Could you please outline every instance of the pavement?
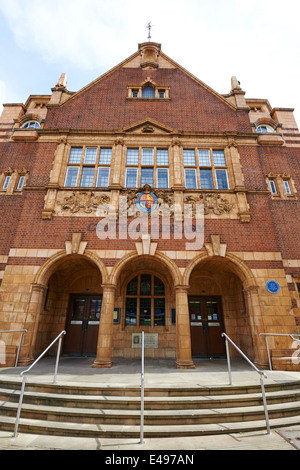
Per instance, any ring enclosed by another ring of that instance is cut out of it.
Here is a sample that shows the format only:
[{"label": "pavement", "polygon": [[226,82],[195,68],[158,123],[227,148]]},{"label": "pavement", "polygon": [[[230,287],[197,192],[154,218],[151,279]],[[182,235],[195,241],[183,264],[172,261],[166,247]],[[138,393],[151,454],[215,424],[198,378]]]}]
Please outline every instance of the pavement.
[{"label": "pavement", "polygon": [[[158,452],[165,454],[185,452],[197,453],[204,450],[226,450],[245,451],[262,450],[266,451],[277,450],[300,450],[300,426],[291,426],[271,430],[271,434],[261,431],[233,434],[166,439],[144,439],[143,443],[136,439],[109,439],[77,438],[24,434],[20,433],[15,439],[10,432],[0,431],[0,450],[74,450],[79,451],[102,450],[104,455],[121,455],[125,450],[128,455],[141,455],[141,451]],[[94,358],[88,357],[62,357],[58,368],[57,384],[112,387],[125,386],[140,387],[141,381],[141,364],[139,360],[131,360],[116,358],[112,368],[108,369],[92,368]],[[196,368],[189,370],[177,370],[172,360],[159,360],[145,359],[145,387],[185,387],[230,386],[226,360],[220,359],[205,360],[201,359],[194,359]],[[232,385],[255,385],[260,384],[259,376],[245,360],[232,360],[231,367]],[[27,382],[53,383],[53,378],[55,362],[55,358],[44,358],[28,374]],[[265,384],[277,383],[296,380],[300,380],[300,372],[286,371],[265,371],[267,376],[264,380]],[[20,374],[25,368],[0,368],[0,378],[22,381]]]}]

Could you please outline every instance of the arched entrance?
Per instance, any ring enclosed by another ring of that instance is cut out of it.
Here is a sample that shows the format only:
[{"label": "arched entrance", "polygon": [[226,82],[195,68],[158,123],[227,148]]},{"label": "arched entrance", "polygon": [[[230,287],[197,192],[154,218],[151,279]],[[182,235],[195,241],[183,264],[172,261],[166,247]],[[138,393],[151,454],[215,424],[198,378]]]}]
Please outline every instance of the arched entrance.
[{"label": "arched entrance", "polygon": [[[217,256],[208,256],[203,253],[188,266],[184,276],[184,281],[190,285],[188,295],[191,335],[192,356],[205,357],[221,357],[226,355],[224,340],[221,335],[224,331],[239,346],[248,357],[255,359],[255,350],[253,329],[255,323],[252,310],[249,288],[255,288],[255,282],[252,273],[237,257],[229,255],[225,257]],[[231,353],[235,356],[235,350]]]},{"label": "arched entrance", "polygon": [[176,265],[164,255],[160,254],[155,256],[149,255],[139,255],[132,253],[121,260],[114,268],[111,275],[111,283],[115,283],[116,287],[115,296],[115,309],[120,312],[119,323],[114,325],[114,332],[112,344],[112,356],[131,358],[140,357],[139,336],[143,330],[145,334],[145,356],[153,358],[176,358],[176,327],[174,313],[176,307],[174,278],[180,274]]},{"label": "arched entrance", "polygon": [[64,339],[63,353],[80,355],[85,354],[96,355],[100,316],[102,308],[102,290],[103,280],[106,280],[106,271],[101,261],[93,254],[86,250],[85,255],[74,254],[68,255],[64,252],[60,252],[47,260],[39,270],[35,278],[35,282],[32,286],[31,300],[29,307],[30,314],[27,318],[26,326],[30,334],[30,340],[26,354],[29,361],[45,349],[48,345],[62,330],[66,329],[67,333]]}]

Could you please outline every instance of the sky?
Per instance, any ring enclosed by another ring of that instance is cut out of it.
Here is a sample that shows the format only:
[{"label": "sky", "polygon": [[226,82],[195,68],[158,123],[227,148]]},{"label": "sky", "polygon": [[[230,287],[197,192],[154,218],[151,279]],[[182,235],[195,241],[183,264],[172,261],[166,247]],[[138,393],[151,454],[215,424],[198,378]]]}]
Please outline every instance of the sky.
[{"label": "sky", "polygon": [[50,94],[62,73],[67,73],[67,86],[70,91],[77,91],[136,52],[139,43],[148,41],[147,23],[152,23],[151,41],[161,43],[163,52],[220,94],[230,93],[231,77],[236,76],[248,98],[268,99],[272,107],[295,108],[294,114],[300,127],[300,43],[299,22],[300,0],[153,0],[144,4],[139,0],[0,0],[0,114],[4,103],[25,103],[30,94]]}]

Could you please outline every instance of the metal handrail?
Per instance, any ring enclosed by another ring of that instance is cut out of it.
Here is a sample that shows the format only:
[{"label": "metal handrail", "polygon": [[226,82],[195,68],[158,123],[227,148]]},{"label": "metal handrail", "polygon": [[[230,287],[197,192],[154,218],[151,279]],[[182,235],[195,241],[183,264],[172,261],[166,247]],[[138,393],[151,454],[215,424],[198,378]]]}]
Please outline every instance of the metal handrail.
[{"label": "metal handrail", "polygon": [[16,368],[18,363],[19,355],[21,347],[22,340],[23,338],[23,334],[28,332],[28,330],[24,329],[20,329],[22,330],[0,330],[0,334],[5,333],[13,333],[20,332],[21,334],[21,335],[18,348],[17,354],[15,362],[15,366],[14,367]]},{"label": "metal handrail", "polygon": [[229,378],[230,385],[232,385],[231,369],[229,349],[228,340],[244,358],[255,370],[260,376],[260,382],[262,393],[264,408],[267,431],[267,434],[270,434],[270,429],[268,413],[267,406],[265,391],[264,383],[263,378],[267,378],[267,376],[264,371],[262,371],[255,366],[250,360],[238,347],[225,333],[222,333],[221,337],[225,337],[226,352],[227,358]]},{"label": "metal handrail", "polygon": [[[297,341],[300,342],[300,335],[296,334],[285,334],[267,333],[259,333],[258,337],[259,336],[265,336],[265,339],[267,351],[268,359],[270,370],[271,372],[272,370],[272,365],[269,348],[267,337],[268,336],[286,336],[290,337],[293,341]],[[298,335],[299,339],[294,338]]]},{"label": "metal handrail", "polygon": [[17,434],[20,417],[24,393],[26,382],[26,375],[37,363],[55,343],[58,339],[59,341],[57,352],[55,368],[54,375],[53,383],[56,383],[59,359],[61,348],[62,336],[66,334],[66,330],[63,330],[52,342],[43,352],[33,363],[29,368],[20,373],[21,378],[23,376],[18,407],[15,425],[13,437],[17,437]]}]

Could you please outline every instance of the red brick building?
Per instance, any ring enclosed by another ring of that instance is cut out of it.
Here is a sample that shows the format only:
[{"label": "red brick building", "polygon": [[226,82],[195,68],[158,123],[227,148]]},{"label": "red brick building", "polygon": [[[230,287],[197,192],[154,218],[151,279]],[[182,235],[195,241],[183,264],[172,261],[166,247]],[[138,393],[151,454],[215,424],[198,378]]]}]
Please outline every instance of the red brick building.
[{"label": "red brick building", "polygon": [[[267,99],[248,99],[236,78],[232,76],[230,93],[220,95],[163,53],[160,44],[149,42],[139,45],[137,52],[78,92],[69,92],[64,73],[49,95],[30,95],[25,104],[5,104],[0,123],[0,199],[1,221],[0,244],[0,330],[28,329],[23,341],[19,363],[29,363],[62,329],[66,330],[63,347],[63,354],[95,355],[95,367],[111,367],[114,357],[138,358],[141,332],[145,332],[147,357],[174,358],[177,367],[193,367],[193,357],[224,357],[223,331],[261,368],[267,365],[268,357],[263,333],[275,334],[268,339],[275,367],[298,368],[296,344],[286,334],[300,334],[300,258],[298,196],[300,181],[300,134],[291,109],[272,108]],[[1,336],[6,348],[6,365],[15,359],[19,338],[19,333],[6,333]],[[192,233],[183,230],[185,205],[192,211]],[[193,246],[191,242],[198,232],[205,236],[200,246]],[[197,225],[196,212],[200,206],[204,213],[201,227]],[[148,219],[146,232],[137,222]],[[295,358],[287,362],[277,358],[285,355]],[[116,228],[116,234],[107,231],[110,223]],[[135,228],[134,234],[128,232],[128,227]]]}]

